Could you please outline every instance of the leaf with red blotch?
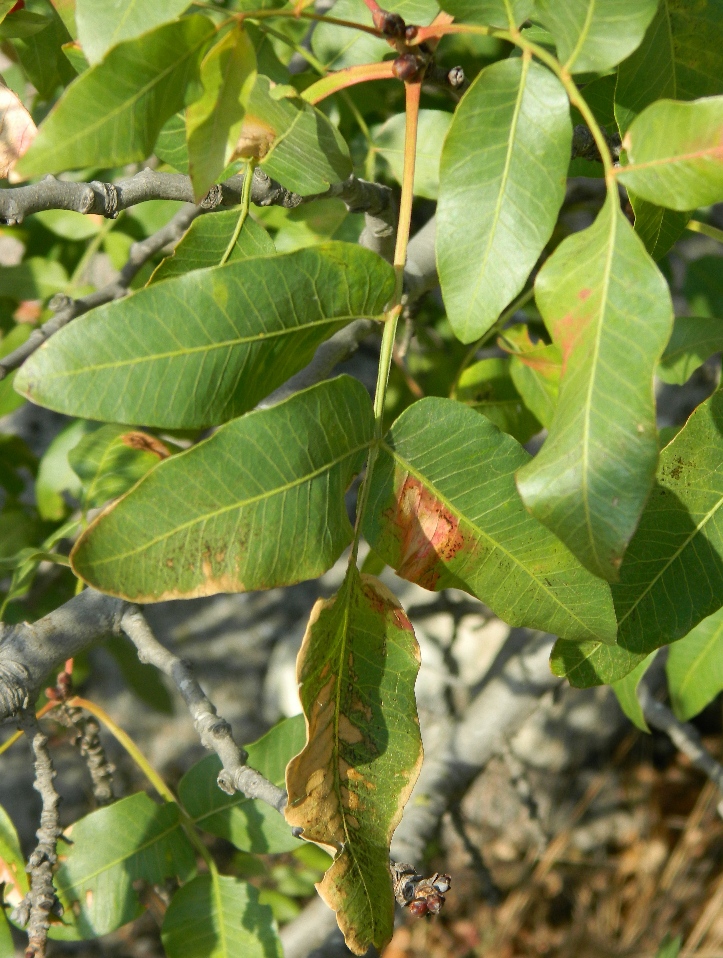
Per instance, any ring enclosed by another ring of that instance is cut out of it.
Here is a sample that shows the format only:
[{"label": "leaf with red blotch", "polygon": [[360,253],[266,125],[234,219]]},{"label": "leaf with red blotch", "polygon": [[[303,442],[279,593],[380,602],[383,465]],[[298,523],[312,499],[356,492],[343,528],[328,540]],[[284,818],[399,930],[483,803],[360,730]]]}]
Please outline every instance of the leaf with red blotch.
[{"label": "leaf with red blotch", "polygon": [[485,417],[457,401],[428,397],[410,406],[394,424],[381,445],[373,473],[363,532],[372,547],[400,576],[433,590],[456,586],[476,596],[509,624],[542,629],[575,641],[614,642],[617,629],[609,586],[583,568],[565,546],[526,511],[515,488],[515,472],[530,461],[529,455],[512,436],[502,433]]},{"label": "leaf with red blotch", "polygon": [[37,132],[35,124],[31,116],[15,93],[2,83],[0,83],[0,178],[7,178],[19,158],[26,152]]},{"label": "leaf with red blotch", "polygon": [[362,956],[372,944],[381,952],[391,938],[394,924],[394,894],[389,862],[389,844],[420,770],[423,752],[413,691],[421,657],[411,624],[393,594],[376,578],[359,573],[352,564],[337,595],[315,604],[298,658],[297,671],[307,730],[307,745],[288,765],[286,775],[289,798],[285,813],[289,825],[303,828],[303,837],[337,853],[317,890],[335,913],[350,950]]},{"label": "leaf with red blotch", "polygon": [[650,492],[658,457],[653,376],[670,334],[674,312],[667,284],[622,212],[616,196],[608,199],[591,227],[564,240],[539,273],[535,284],[536,300],[551,337],[562,353],[562,376],[556,409],[546,442],[534,460],[520,471],[516,480],[523,501],[532,514],[562,540],[588,570],[610,581],[616,581],[624,554]]}]

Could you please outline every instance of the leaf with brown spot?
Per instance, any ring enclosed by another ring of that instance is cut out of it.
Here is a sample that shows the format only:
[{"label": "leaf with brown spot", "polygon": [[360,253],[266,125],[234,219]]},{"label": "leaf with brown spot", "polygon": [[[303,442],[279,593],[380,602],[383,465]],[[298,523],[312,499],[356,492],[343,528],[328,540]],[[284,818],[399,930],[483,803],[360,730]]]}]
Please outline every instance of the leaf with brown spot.
[{"label": "leaf with brown spot", "polygon": [[76,543],[71,560],[76,573],[100,590],[141,602],[279,587],[319,576],[332,565],[352,539],[343,495],[363,463],[373,435],[373,417],[370,398],[361,383],[345,375],[301,392],[272,407],[252,412],[225,425],[207,440],[160,463],[125,496],[95,520]]},{"label": "leaf with brown spot", "polygon": [[510,624],[542,629],[576,641],[593,640],[614,642],[616,626],[609,586],[584,569],[564,545],[525,510],[515,487],[514,473],[531,459],[516,440],[458,401],[429,397],[412,405],[399,417],[384,440],[374,470],[363,532],[373,549],[402,576],[429,589],[461,588],[485,602],[495,613]]},{"label": "leaf with brown spot", "polygon": [[371,944],[381,951],[393,935],[394,899],[389,863],[389,843],[421,768],[422,750],[414,691],[420,656],[412,626],[394,596],[374,577],[361,574],[351,565],[338,595],[315,604],[298,659],[297,672],[307,728],[307,747],[288,764],[286,779],[289,801],[285,814],[290,826],[304,828],[303,837],[337,853],[317,890],[334,911],[350,950],[362,956]]}]

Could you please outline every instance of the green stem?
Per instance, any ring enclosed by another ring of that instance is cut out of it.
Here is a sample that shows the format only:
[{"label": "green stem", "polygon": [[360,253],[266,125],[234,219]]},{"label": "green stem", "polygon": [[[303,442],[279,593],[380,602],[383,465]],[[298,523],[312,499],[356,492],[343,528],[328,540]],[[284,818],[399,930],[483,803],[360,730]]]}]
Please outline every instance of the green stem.
[{"label": "green stem", "polygon": [[220,265],[224,265],[228,260],[237,242],[244,224],[249,214],[251,192],[255,163],[253,159],[249,159],[242,186],[241,205],[239,216],[234,232],[220,261]]},{"label": "green stem", "polygon": [[364,24],[310,12],[304,11],[297,13],[292,10],[258,10],[240,13],[235,17],[240,23],[247,19],[254,20],[273,18],[283,18],[306,19],[365,32],[379,38],[383,38],[381,33],[376,28]]},{"label": "green stem", "polygon": [[450,392],[451,398],[455,398],[457,388],[462,375],[474,358],[477,352],[487,344],[505,325],[514,314],[533,298],[535,288],[531,287],[517,298],[500,316],[496,322],[471,346],[458,370]]},{"label": "green stem", "polygon": [[405,267],[410,234],[416,159],[421,80],[405,84],[406,102],[406,118],[404,168],[394,261],[395,277],[395,288],[393,298],[386,314],[381,346],[376,389],[374,401],[375,441],[370,450],[366,471],[359,497],[354,540],[349,563],[356,563],[363,519],[368,502],[371,479],[378,455],[379,445],[383,435],[385,401],[393,355],[398,320],[401,310]]},{"label": "green stem", "polygon": [[717,228],[698,220],[692,219],[687,224],[686,229],[709,237],[723,243],[723,230]]}]

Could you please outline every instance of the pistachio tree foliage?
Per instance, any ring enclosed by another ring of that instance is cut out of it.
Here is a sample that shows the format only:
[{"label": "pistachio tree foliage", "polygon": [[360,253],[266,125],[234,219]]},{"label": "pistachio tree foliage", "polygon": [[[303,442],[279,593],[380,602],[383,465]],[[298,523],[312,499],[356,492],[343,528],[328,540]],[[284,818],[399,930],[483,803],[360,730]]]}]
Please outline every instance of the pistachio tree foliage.
[{"label": "pistachio tree foliage", "polygon": [[[718,391],[662,436],[656,428],[655,382],[681,384],[723,346],[723,320],[710,309],[674,318],[668,253],[692,230],[722,241],[706,209],[723,198],[723,0],[396,0],[383,9],[373,0],[222,0],[188,5],[188,0],[0,0],[7,108],[19,121],[7,150],[1,215],[25,249],[19,263],[0,268],[0,415],[31,402],[73,417],[39,462],[18,437],[0,435],[0,482],[5,490],[0,539],[6,623],[47,614],[84,585],[135,604],[274,588],[319,577],[348,552],[347,576],[337,594],[315,606],[298,658],[303,720],[289,720],[249,749],[248,764],[289,793],[285,812],[216,787],[221,762],[212,755],[188,771],[174,796],[161,782],[162,805],[139,792],[78,820],[52,871],[58,898],[49,937],[84,940],[109,933],[142,913],[138,887],[176,880],[161,932],[168,957],[281,955],[274,915],[283,916],[283,895],[263,897],[247,880],[253,853],[303,853],[354,952],[390,939],[395,909],[388,847],[423,760],[413,689],[420,656],[407,614],[376,576],[385,567],[429,590],[464,589],[508,623],[556,635],[550,668],[577,688],[612,683],[629,715],[645,726],[634,691],[655,650],[673,642],[667,664],[673,706],[682,719],[698,713],[723,687],[723,400]],[[345,335],[380,344],[376,394],[350,375],[319,369],[319,356]],[[10,906],[27,892],[25,867],[11,822],[0,817],[0,877]],[[236,874],[220,874],[202,841],[203,833],[224,837],[246,855]],[[569,177],[583,177],[593,199],[582,222],[563,217]],[[699,288],[720,287],[720,257],[697,260]],[[163,708],[162,690],[136,666],[127,667],[141,694]],[[99,252],[121,273],[107,288],[88,268]],[[35,477],[35,503],[22,496],[28,469]],[[427,259],[427,275],[410,260],[415,242]],[[9,930],[2,924],[0,955],[10,954]],[[536,456],[522,446],[539,433]]]}]

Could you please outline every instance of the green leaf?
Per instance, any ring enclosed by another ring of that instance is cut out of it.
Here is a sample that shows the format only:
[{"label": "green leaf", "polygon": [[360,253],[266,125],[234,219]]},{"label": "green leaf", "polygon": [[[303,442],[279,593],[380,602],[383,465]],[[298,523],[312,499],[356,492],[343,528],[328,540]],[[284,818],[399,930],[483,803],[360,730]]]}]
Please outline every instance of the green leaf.
[{"label": "green leaf", "polygon": [[0,958],[16,958],[16,953],[9,924],[4,911],[0,917]]},{"label": "green leaf", "polygon": [[599,72],[610,69],[630,55],[641,43],[658,5],[658,0],[536,0],[536,14],[555,39],[559,59],[570,73]]},{"label": "green leaf", "polygon": [[666,934],[657,953],[656,958],[678,958],[682,943],[682,936],[678,935],[674,939],[670,934]]},{"label": "green leaf", "polygon": [[33,143],[16,168],[24,176],[35,176],[88,166],[115,166],[144,159],[151,153],[157,136],[166,121],[183,106],[188,85],[196,80],[203,49],[215,30],[213,23],[203,15],[196,15],[163,25],[148,33],[115,47],[103,61],[76,78],[41,125]]},{"label": "green leaf", "polygon": [[39,513],[44,520],[59,521],[67,514],[68,508],[62,495],[65,491],[77,499],[81,490],[81,484],[69,461],[69,452],[93,427],[89,422],[77,421],[71,423],[60,432],[51,443],[41,459],[35,487],[35,495]]},{"label": "green leaf", "polygon": [[77,821],[70,830],[71,845],[59,845],[59,866],[54,881],[69,927],[51,925],[50,938],[94,938],[108,933],[138,917],[143,912],[133,883],[142,880],[150,884],[163,883],[167,877],[191,878],[195,871],[195,853],[180,824],[178,807],[170,802],[158,806],[144,793],[136,793],[109,806],[93,812]]},{"label": "green leaf", "polygon": [[24,72],[43,100],[51,100],[56,94],[59,86],[69,83],[75,76],[75,72],[63,53],[62,45],[71,39],[65,25],[49,0],[34,0],[33,11],[49,18],[51,24],[37,33],[11,41]]},{"label": "green leaf", "polygon": [[122,674],[123,680],[129,688],[144,704],[157,712],[170,716],[174,714],[174,701],[162,679],[159,670],[154,666],[139,660],[136,648],[127,641],[115,637],[105,643],[105,647],[115,660]]},{"label": "green leaf", "polygon": [[14,266],[0,266],[0,297],[6,297],[16,301],[39,299],[45,300],[55,294],[64,290],[68,282],[67,273],[62,264],[56,261],[37,256],[29,258]]},{"label": "green leaf", "polygon": [[567,96],[560,82],[545,68],[524,57],[498,61],[482,71],[458,105],[442,154],[438,210],[437,255],[440,280],[448,317],[456,336],[466,344],[479,338],[496,321],[500,313],[521,290],[551,235],[564,195],[571,145],[571,126]]},{"label": "green leaf", "polygon": [[157,138],[154,149],[155,155],[164,162],[168,164],[181,173],[188,174],[188,154],[186,140],[185,111],[179,111],[169,118],[163,126]]},{"label": "green leaf", "polygon": [[554,673],[566,676],[574,686],[582,687],[618,681],[656,648],[684,637],[702,620],[718,610],[723,602],[723,473],[723,394],[720,390],[698,407],[678,435],[662,450],[654,488],[620,570],[620,582],[611,586],[619,628],[616,647],[601,647],[599,642],[576,647],[569,643],[557,642],[551,661]]},{"label": "green leaf", "polygon": [[[391,52],[386,40],[351,29],[327,23],[319,23],[312,35],[312,51],[328,70],[338,70],[348,67],[381,60]],[[440,11],[436,0],[387,0],[383,5],[386,10],[400,14],[408,24],[428,25]],[[337,0],[328,15],[340,19],[372,26],[372,15],[363,0]]]},{"label": "green leaf", "polygon": [[[452,121],[452,114],[438,110],[420,110],[419,117],[418,149],[416,156],[414,191],[415,195],[436,200],[439,188],[439,171],[442,146]],[[406,114],[396,114],[383,124],[372,131],[372,139],[376,153],[387,163],[395,179],[401,184],[404,164],[404,144],[406,121]]]},{"label": "green leaf", "polygon": [[245,112],[244,104],[256,75],[256,58],[252,43],[241,26],[236,26],[211,48],[201,63],[200,76],[203,92],[200,98],[191,104],[186,111],[187,146],[189,161],[189,170],[197,203],[201,200],[230,162],[240,133]]},{"label": "green leaf", "polygon": [[723,320],[707,317],[677,317],[674,323],[672,335],[661,360],[657,375],[665,382],[680,385],[684,384],[696,369],[700,367],[709,357],[723,349]]},{"label": "green leaf", "polygon": [[441,0],[441,5],[443,9],[454,16],[456,21],[487,25],[507,29],[511,27],[517,27],[531,16],[535,5],[534,0]]},{"label": "green leaf", "polygon": [[[15,371],[0,382],[0,418],[14,411],[22,406],[25,400],[16,393],[13,386],[16,375]],[[30,325],[25,323],[15,325],[0,341],[0,358],[3,358],[27,341],[32,331]]]},{"label": "green leaf", "polygon": [[172,428],[199,428],[227,421],[250,409],[309,362],[319,344],[356,317],[381,318],[394,287],[393,268],[373,252],[351,244],[331,243],[282,255],[246,259],[156,283],[131,296],[99,308],[67,325],[25,363],[15,379],[15,388],[38,403],[63,412],[108,421]]},{"label": "green leaf", "polygon": [[214,873],[200,875],[178,890],[173,897],[164,918],[161,935],[166,955],[170,958],[282,958],[283,953],[270,908],[260,903],[258,890],[251,885],[235,878]]},{"label": "green leaf", "polygon": [[657,654],[657,650],[652,652],[635,668],[622,679],[612,684],[612,688],[624,713],[636,727],[645,732],[650,732],[641,706],[638,697],[637,691],[640,683]]},{"label": "green leaf", "polygon": [[336,852],[334,861],[316,890],[334,911],[348,946],[356,955],[364,955],[371,944],[381,951],[393,936],[394,900],[389,866],[389,844],[422,765],[422,747],[413,688],[421,659],[412,626],[393,595],[379,580],[360,574],[352,564],[340,590],[332,599],[318,601],[312,612],[297,663],[301,698],[307,725],[308,745],[287,767],[286,781],[289,798],[285,813],[290,826],[303,828],[303,837]]},{"label": "green leaf", "polygon": [[[217,778],[222,766],[217,756],[211,755],[201,760],[186,773],[179,784],[179,796],[183,805],[198,827],[231,842],[237,849],[261,854],[288,852],[299,848],[300,843],[280,814],[264,802],[249,799],[239,792],[230,797],[218,787]],[[277,785],[284,785],[286,764],[304,748],[306,737],[303,716],[297,716],[279,724],[256,743],[247,747],[248,756],[247,763]]]},{"label": "green leaf", "polygon": [[695,4],[683,0],[661,0],[640,47],[619,66],[615,95],[615,113],[621,134],[625,133],[633,120],[643,109],[659,99],[691,100],[723,93],[723,73],[720,68],[719,52],[723,43],[723,6],[719,0],[699,0]]},{"label": "green leaf", "polygon": [[678,718],[685,721],[697,715],[723,690],[723,609],[719,609],[716,613],[703,620],[683,638],[671,644],[666,665],[666,671],[673,708]]},{"label": "green leaf", "polygon": [[[28,877],[25,868],[25,861],[14,825],[4,808],[0,804],[0,883],[4,884],[1,900],[13,906],[19,904],[29,889]],[[10,958],[14,958],[13,951]]]},{"label": "green leaf", "polygon": [[108,424],[87,434],[68,451],[67,458],[69,465],[83,483],[83,505],[85,509],[97,507],[124,494],[156,464],[170,455],[170,448],[155,437],[143,432],[112,424]]},{"label": "green leaf", "polygon": [[[160,464],[121,500],[95,520],[78,541],[70,558],[77,574],[104,591],[143,602],[277,587],[316,577],[330,568],[353,537],[344,502],[344,492],[361,467],[373,433],[373,417],[368,393],[358,381],[344,375],[297,394],[275,406],[249,414],[224,426],[206,441]],[[294,549],[281,548],[282,543],[294,543]]]},{"label": "green leaf", "polygon": [[651,104],[632,123],[623,140],[627,162],[617,171],[620,181],[643,199],[683,212],[723,200],[723,95],[686,103],[664,100]]},{"label": "green leaf", "polygon": [[282,183],[290,190],[301,195],[310,195],[327,192],[331,184],[346,181],[353,169],[347,146],[342,136],[324,114],[300,98],[292,87],[273,87],[268,77],[259,74],[249,96],[246,119],[242,127],[237,149],[240,156],[260,156],[260,167],[270,176]]},{"label": "green leaf", "polygon": [[484,418],[456,401],[430,397],[415,403],[400,416],[385,439],[375,466],[363,531],[372,548],[402,577],[429,589],[460,588],[479,598],[508,624],[538,628],[576,640],[593,639],[614,642],[616,627],[608,585],[587,572],[558,540],[527,513],[515,490],[514,473],[531,458],[519,444]]},{"label": "green leaf", "polygon": [[525,405],[511,378],[510,371],[510,360],[502,358],[488,358],[477,362],[464,371],[458,382],[455,395],[458,400],[470,406],[490,420],[501,430],[514,436],[520,443],[524,443],[541,430],[541,425]]},{"label": "green leaf", "polygon": [[645,200],[629,191],[629,198],[635,217],[635,229],[653,259],[657,261],[666,255],[682,235],[691,217],[690,213],[671,210]]},{"label": "green leaf", "polygon": [[538,456],[518,474],[518,488],[527,508],[568,546],[586,568],[609,580],[617,579],[621,561],[647,498],[654,475],[658,452],[652,377],[671,331],[672,307],[668,286],[623,214],[616,199],[608,199],[591,227],[564,240],[539,273],[535,285],[537,304],[554,342],[559,346],[564,362],[559,398],[548,438]]},{"label": "green leaf", "polygon": [[52,18],[39,13],[34,13],[30,10],[20,9],[7,21],[4,17],[0,21],[0,39],[24,38],[32,36],[49,26],[52,22]]},{"label": "green leaf", "polygon": [[716,255],[707,255],[688,263],[684,283],[683,294],[689,305],[690,312],[696,315],[718,317],[723,316],[723,272],[720,268],[720,257]]},{"label": "green leaf", "polygon": [[553,343],[549,344],[542,342],[534,343],[530,337],[528,326],[521,324],[505,329],[498,340],[498,345],[504,350],[511,353],[510,366],[510,374],[513,382],[525,403],[543,426],[549,428],[553,419],[557,403],[562,366],[562,357],[559,347]]},{"label": "green leaf", "polygon": [[[151,277],[149,284],[196,270],[218,265],[224,255],[238,224],[239,212],[236,208],[199,217],[195,219],[172,255],[163,260]],[[256,256],[274,255],[275,250],[274,244],[265,229],[248,216],[229,256],[231,262]]]},{"label": "green leaf", "polygon": [[120,43],[137,37],[168,21],[173,20],[189,6],[189,0],[139,0],[125,0],[121,3],[116,0],[76,0],[76,17],[79,39],[86,57],[91,65],[98,63],[110,49]]},{"label": "green leaf", "polygon": [[98,217],[89,216],[70,210],[43,210],[34,214],[34,219],[40,222],[47,229],[56,235],[74,241],[83,241],[97,235],[102,227],[102,220]]}]

